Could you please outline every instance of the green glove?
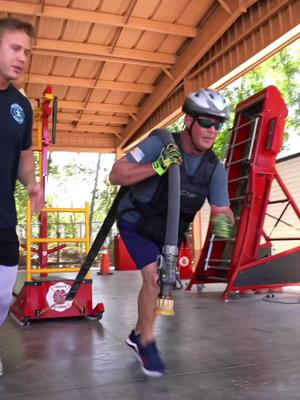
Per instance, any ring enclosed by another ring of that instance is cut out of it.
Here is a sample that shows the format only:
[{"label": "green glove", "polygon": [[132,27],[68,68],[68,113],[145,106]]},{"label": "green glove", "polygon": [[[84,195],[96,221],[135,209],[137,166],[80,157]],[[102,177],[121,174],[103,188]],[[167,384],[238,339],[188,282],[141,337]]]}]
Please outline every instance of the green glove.
[{"label": "green glove", "polygon": [[174,164],[180,165],[183,161],[180,151],[177,145],[173,143],[170,143],[162,149],[160,155],[158,159],[152,163],[152,166],[156,173],[161,176],[162,175],[166,172],[171,165]]},{"label": "green glove", "polygon": [[231,230],[232,226],[230,218],[224,214],[219,214],[212,218],[212,232],[217,236],[226,239],[230,238],[231,234]]}]

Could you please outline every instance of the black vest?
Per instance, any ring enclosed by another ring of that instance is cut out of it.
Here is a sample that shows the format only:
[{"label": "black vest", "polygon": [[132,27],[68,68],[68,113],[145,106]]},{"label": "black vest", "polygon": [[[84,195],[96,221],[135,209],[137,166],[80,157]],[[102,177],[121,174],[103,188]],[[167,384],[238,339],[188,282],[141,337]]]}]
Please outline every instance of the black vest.
[{"label": "black vest", "polygon": [[[205,152],[197,169],[193,176],[189,176],[186,171],[184,165],[180,166],[181,191],[180,206],[180,218],[178,238],[178,245],[182,242],[185,233],[188,229],[190,224],[193,220],[196,213],[202,206],[207,197],[209,184],[213,173],[219,160],[213,151],[210,150]],[[147,203],[142,202],[134,198],[131,191],[131,198],[134,205],[140,216],[136,224],[137,229],[142,236],[158,244],[161,248],[164,244],[167,220],[168,193],[168,174],[161,175],[161,177],[157,188],[151,200]],[[179,148],[181,148],[179,135],[175,133],[174,138]]]}]

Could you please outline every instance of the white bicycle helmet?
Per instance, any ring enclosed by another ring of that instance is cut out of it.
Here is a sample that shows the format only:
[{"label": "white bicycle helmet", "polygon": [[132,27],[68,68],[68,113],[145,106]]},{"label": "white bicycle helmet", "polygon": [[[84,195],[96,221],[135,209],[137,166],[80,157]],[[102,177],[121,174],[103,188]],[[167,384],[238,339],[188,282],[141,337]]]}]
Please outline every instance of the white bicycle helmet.
[{"label": "white bicycle helmet", "polygon": [[182,111],[187,114],[195,118],[201,116],[205,116],[214,117],[223,121],[229,118],[229,105],[226,99],[222,95],[215,91],[211,89],[202,89],[200,90],[189,94],[184,103],[182,107]]}]

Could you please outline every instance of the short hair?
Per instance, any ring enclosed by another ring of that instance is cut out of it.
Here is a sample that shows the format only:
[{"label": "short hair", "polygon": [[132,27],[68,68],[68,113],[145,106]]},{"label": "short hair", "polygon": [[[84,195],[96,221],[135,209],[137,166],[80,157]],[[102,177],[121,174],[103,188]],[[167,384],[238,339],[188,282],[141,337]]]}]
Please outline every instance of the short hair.
[{"label": "short hair", "polygon": [[5,19],[0,19],[0,39],[5,31],[9,31],[20,30],[25,32],[30,38],[34,38],[35,34],[35,31],[33,26],[29,23],[16,18],[3,18]]}]

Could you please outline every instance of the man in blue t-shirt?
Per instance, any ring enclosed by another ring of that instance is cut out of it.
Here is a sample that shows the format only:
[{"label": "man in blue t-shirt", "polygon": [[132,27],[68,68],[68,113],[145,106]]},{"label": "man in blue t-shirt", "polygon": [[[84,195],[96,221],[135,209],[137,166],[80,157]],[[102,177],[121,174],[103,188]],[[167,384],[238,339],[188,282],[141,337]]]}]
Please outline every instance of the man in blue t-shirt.
[{"label": "man in blue t-shirt", "polygon": [[[17,219],[14,195],[16,180],[20,180],[27,190],[32,202],[33,211],[39,211],[43,202],[43,193],[35,178],[33,153],[31,148],[32,142],[32,110],[30,102],[10,83],[16,79],[24,72],[30,52],[32,39],[34,35],[34,30],[31,24],[12,18],[0,19],[0,328],[6,319],[12,299],[12,293],[17,274],[19,254],[19,244],[16,232]],[[0,358],[0,376],[4,372]]]},{"label": "man in blue t-shirt", "polygon": [[222,124],[230,116],[227,101],[218,93],[209,89],[203,89],[189,95],[186,99],[182,109],[185,114],[185,131],[173,134],[176,144],[164,146],[160,134],[154,130],[151,135],[126,155],[115,163],[110,174],[110,182],[117,185],[130,186],[129,190],[122,199],[119,206],[117,221],[120,234],[129,252],[142,274],[143,282],[138,298],[138,319],[135,328],[126,339],[126,343],[135,351],[141,363],[142,371],[149,376],[160,376],[166,373],[166,368],[157,349],[153,332],[155,317],[155,305],[159,292],[157,268],[157,257],[161,254],[166,229],[167,207],[168,202],[166,173],[171,164],[179,164],[181,181],[179,236],[178,245],[182,241],[186,232],[196,213],[207,199],[211,207],[211,215],[225,215],[233,225],[233,215],[229,205],[226,170],[211,150]]}]

